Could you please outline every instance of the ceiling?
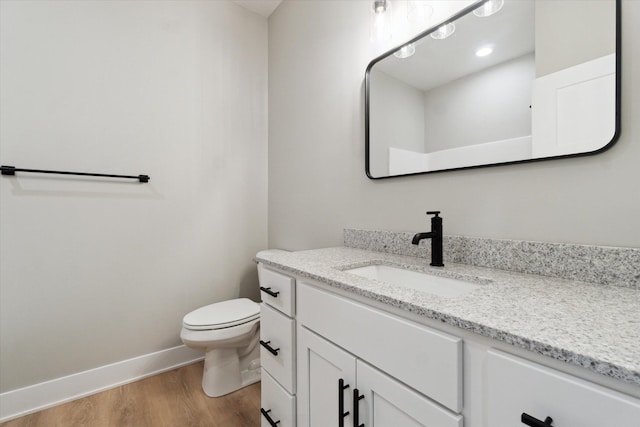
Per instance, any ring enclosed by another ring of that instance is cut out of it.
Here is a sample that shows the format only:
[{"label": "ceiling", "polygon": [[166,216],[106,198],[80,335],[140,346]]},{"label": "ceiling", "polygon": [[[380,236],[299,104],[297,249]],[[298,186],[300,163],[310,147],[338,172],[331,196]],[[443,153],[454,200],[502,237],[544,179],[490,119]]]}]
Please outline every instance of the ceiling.
[{"label": "ceiling", "polygon": [[[508,1],[500,12],[487,18],[479,18],[471,13],[456,21],[456,30],[452,36],[443,40],[435,40],[428,36],[416,43],[416,53],[412,57],[401,59],[391,56],[376,64],[376,68],[396,78],[424,91],[439,86],[489,67],[534,51],[534,25],[535,3],[531,0]],[[475,50],[484,45],[493,45],[494,53],[487,57],[479,58],[475,56]]]},{"label": "ceiling", "polygon": [[278,7],[282,0],[231,0],[235,3],[247,9],[257,13],[263,16],[268,18],[274,10]]}]

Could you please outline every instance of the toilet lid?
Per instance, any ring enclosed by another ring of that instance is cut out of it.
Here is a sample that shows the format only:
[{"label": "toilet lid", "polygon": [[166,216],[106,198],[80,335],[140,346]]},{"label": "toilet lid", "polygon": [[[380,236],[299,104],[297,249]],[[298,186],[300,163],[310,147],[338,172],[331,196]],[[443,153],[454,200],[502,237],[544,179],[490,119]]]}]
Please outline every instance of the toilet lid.
[{"label": "toilet lid", "polygon": [[259,318],[260,308],[258,304],[246,298],[241,298],[221,302],[209,305],[195,310],[187,314],[183,319],[183,325],[188,329],[194,330],[217,329],[226,328],[246,323],[255,319]]}]

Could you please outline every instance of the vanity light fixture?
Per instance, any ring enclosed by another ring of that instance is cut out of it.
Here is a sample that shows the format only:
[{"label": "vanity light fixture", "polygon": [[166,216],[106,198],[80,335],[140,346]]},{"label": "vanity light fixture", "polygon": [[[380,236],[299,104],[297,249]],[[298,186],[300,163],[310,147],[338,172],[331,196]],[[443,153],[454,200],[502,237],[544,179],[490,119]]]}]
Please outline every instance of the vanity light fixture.
[{"label": "vanity light fixture", "polygon": [[504,4],[504,0],[489,0],[481,6],[473,11],[473,14],[479,17],[487,17],[492,15],[496,13],[501,10]]},{"label": "vanity light fixture", "polygon": [[476,56],[480,57],[484,57],[490,55],[493,51],[493,46],[484,46],[480,48],[475,52],[475,53]]},{"label": "vanity light fixture", "polygon": [[383,13],[387,10],[388,4],[388,0],[374,0],[373,5],[373,9],[375,14],[379,14]]},{"label": "vanity light fixture", "polygon": [[453,23],[449,23],[439,27],[438,29],[430,34],[431,37],[435,39],[440,40],[444,39],[452,35],[455,31],[455,24]]},{"label": "vanity light fixture", "polygon": [[371,22],[371,41],[381,41],[391,39],[391,26],[392,22],[391,9],[391,0],[374,0],[372,5]]},{"label": "vanity light fixture", "polygon": [[407,58],[411,56],[415,53],[416,48],[415,47],[415,43],[410,43],[404,46],[394,53],[394,56],[400,59],[404,59]]}]

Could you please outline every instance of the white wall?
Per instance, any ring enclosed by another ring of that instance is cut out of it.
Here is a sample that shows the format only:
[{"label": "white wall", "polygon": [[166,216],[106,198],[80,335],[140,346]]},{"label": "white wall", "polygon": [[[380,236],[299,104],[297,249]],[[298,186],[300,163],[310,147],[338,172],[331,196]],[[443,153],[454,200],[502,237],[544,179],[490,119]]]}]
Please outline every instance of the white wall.
[{"label": "white wall", "polygon": [[10,390],[181,344],[179,334],[183,315],[201,305],[239,296],[258,298],[256,270],[251,258],[267,245],[267,20],[228,1],[50,1],[32,2],[1,0],[0,163],[18,167],[150,175],[150,183],[20,175],[0,178],[0,300],[0,391]]},{"label": "white wall", "polygon": [[368,35],[370,1],[285,1],[270,18],[269,35],[269,243],[273,248],[296,249],[341,245],[343,227],[422,231],[429,228],[425,210],[443,210],[445,234],[588,244],[640,247],[640,198],[638,190],[640,179],[640,88],[636,76],[640,75],[640,1],[624,0],[622,4],[622,121],[621,138],[615,146],[603,154],[593,156],[374,181],[367,179],[364,173],[364,107],[363,78],[367,63],[380,52],[372,52]]}]

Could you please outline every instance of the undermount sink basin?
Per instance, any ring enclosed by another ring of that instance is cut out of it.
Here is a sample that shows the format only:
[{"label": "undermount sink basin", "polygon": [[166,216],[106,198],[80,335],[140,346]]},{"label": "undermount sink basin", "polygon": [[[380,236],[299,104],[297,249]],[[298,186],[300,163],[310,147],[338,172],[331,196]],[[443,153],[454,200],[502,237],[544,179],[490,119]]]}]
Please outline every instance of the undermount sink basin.
[{"label": "undermount sink basin", "polygon": [[455,297],[472,291],[480,287],[480,285],[461,280],[424,273],[387,265],[380,264],[348,269],[344,270],[345,272],[391,284],[396,286],[413,289],[430,293],[444,297]]}]

